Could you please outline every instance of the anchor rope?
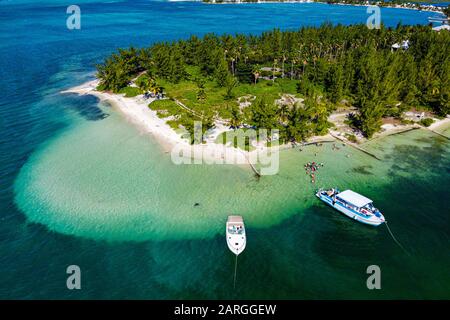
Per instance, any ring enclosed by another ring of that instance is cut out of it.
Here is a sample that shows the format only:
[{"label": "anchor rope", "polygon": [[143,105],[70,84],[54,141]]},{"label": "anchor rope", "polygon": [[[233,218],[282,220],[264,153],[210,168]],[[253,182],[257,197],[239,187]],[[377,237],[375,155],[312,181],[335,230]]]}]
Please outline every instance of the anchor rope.
[{"label": "anchor rope", "polygon": [[392,232],[387,223],[387,221],[385,221],[385,225],[386,225],[388,231],[392,238],[397,244],[406,254],[411,255],[408,252],[402,245],[395,237]]},{"label": "anchor rope", "polygon": [[235,262],[234,277],[234,287],[235,289],[236,282],[237,266],[237,261],[238,255],[236,255]]}]

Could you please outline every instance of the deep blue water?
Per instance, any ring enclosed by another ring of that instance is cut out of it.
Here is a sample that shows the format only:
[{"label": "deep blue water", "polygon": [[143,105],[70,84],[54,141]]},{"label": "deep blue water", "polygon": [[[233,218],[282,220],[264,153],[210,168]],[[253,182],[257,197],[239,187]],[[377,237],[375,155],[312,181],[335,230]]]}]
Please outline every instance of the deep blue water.
[{"label": "deep blue water", "polygon": [[[0,161],[0,298],[138,298],[227,297],[225,293],[213,294],[191,287],[186,289],[174,280],[170,285],[161,280],[156,287],[151,289],[141,284],[144,278],[139,278],[140,257],[154,250],[166,250],[176,257],[177,247],[201,248],[202,243],[195,241],[181,244],[163,243],[112,244],[56,234],[48,231],[44,226],[27,223],[25,216],[15,207],[13,184],[20,169],[35,149],[72,124],[73,119],[81,117],[90,122],[103,118],[94,98],[62,96],[58,91],[93,78],[94,66],[115,49],[128,46],[146,46],[156,41],[184,38],[192,34],[219,33],[258,33],[273,28],[294,29],[304,25],[319,25],[325,22],[349,24],[366,22],[367,15],[364,7],[332,6],[321,4],[255,4],[214,6],[188,2],[130,1],[107,2],[79,0],[82,14],[82,30],[69,31],[66,27],[66,1],[22,2],[0,1]],[[96,281],[99,285],[79,293],[65,290],[65,267],[73,262],[73,257],[86,263],[80,267],[89,267],[88,280]],[[286,292],[271,293],[266,287],[258,291],[244,291],[241,297],[287,297],[330,298],[353,297],[352,293],[346,291],[344,296],[339,296],[339,291],[322,291],[320,296],[312,287],[301,293],[290,287]],[[391,27],[400,22],[404,24],[426,24],[431,13],[406,10],[382,9],[382,22]],[[124,260],[132,262],[113,269],[114,262]],[[288,231],[296,225],[295,221],[284,224]],[[433,292],[424,291],[421,296],[434,297]],[[392,296],[418,297],[414,294],[397,294]],[[222,239],[213,239],[212,243],[221,243]],[[443,297],[443,291],[438,291],[437,297]],[[145,270],[143,277],[153,270]]]}]

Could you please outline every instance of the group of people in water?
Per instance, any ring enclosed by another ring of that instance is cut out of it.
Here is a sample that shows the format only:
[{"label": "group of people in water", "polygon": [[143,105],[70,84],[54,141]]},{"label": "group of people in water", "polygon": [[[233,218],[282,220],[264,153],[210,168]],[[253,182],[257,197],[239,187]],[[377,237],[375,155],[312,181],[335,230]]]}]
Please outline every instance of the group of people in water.
[{"label": "group of people in water", "polygon": [[316,163],[314,160],[313,162],[309,162],[306,164],[304,166],[306,174],[310,175],[312,184],[313,183],[315,183],[316,175],[316,173],[319,169],[320,168],[324,166],[324,164],[322,163]]},{"label": "group of people in water", "polygon": [[[316,179],[316,174],[319,169],[324,166],[324,165],[325,164],[313,161],[309,162],[304,165],[305,173],[311,177],[311,183],[315,183]],[[332,146],[332,150],[334,151],[338,151],[342,148],[336,144],[338,143],[333,143]],[[313,143],[318,147],[322,147],[323,143],[315,142],[317,143]],[[304,146],[307,144],[303,144],[299,149],[299,151],[303,151],[302,146]],[[314,152],[314,156],[318,157],[318,152]],[[346,157],[349,158],[351,154],[347,154]],[[346,146],[345,143],[342,143],[342,146]],[[297,145],[293,143],[293,148]]]}]

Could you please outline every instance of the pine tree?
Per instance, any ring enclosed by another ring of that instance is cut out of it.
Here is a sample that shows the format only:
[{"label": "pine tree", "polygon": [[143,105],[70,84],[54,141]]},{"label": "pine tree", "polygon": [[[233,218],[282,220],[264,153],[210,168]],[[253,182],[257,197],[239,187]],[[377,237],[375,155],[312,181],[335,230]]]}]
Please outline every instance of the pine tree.
[{"label": "pine tree", "polygon": [[334,63],[330,68],[327,77],[328,93],[329,91],[331,103],[338,103],[342,99],[344,87],[344,82],[343,65],[340,63]]},{"label": "pine tree", "polygon": [[204,79],[199,79],[201,78],[197,79],[196,78],[196,82],[198,87],[197,96],[197,100],[200,101],[205,101],[207,97],[205,89],[205,83]]},{"label": "pine tree", "polygon": [[254,78],[252,65],[242,61],[236,64],[236,75],[240,83],[246,83],[250,84],[254,82]]},{"label": "pine tree", "polygon": [[310,120],[311,114],[309,109],[304,105],[298,103],[294,105],[294,106],[289,116],[288,120],[288,124],[286,130],[288,139],[298,141],[298,142],[306,140],[312,133],[312,124]]},{"label": "pine tree", "polygon": [[226,92],[224,98],[228,100],[232,99],[234,98],[233,89],[237,86],[238,82],[232,75],[228,75],[226,79],[225,84]]},{"label": "pine tree", "polygon": [[155,73],[158,77],[164,78],[168,78],[170,69],[170,64],[171,56],[170,51],[167,46],[168,45],[162,44],[156,44],[152,49],[152,55],[154,63]]},{"label": "pine tree", "polygon": [[360,61],[358,69],[357,96],[355,104],[359,109],[359,115],[358,119],[361,125],[362,132],[369,138],[380,129],[382,123],[381,119],[384,113],[384,109],[380,97],[380,88],[382,80],[381,58],[378,56],[374,46],[369,46],[366,53]]},{"label": "pine tree", "polygon": [[277,108],[274,104],[267,101],[265,97],[262,97],[253,102],[251,106],[249,107],[250,111],[250,124],[254,126],[259,129],[265,129],[269,130],[274,129],[278,127],[277,114]]},{"label": "pine tree", "polygon": [[225,59],[220,59],[220,61],[215,71],[215,78],[217,82],[218,85],[222,87],[227,85],[227,79],[230,75],[230,73],[228,69],[228,64]]},{"label": "pine tree", "polygon": [[399,80],[401,83],[399,90],[399,99],[402,103],[398,109],[398,115],[399,115],[408,108],[412,107],[416,107],[418,105],[418,101],[417,97],[419,93],[416,83],[417,81],[417,67],[414,61],[414,58],[409,54],[404,54],[403,58],[401,71],[399,75]]},{"label": "pine tree", "polygon": [[230,122],[230,126],[234,128],[235,129],[239,127],[242,123],[242,114],[238,106],[234,104],[232,104],[232,105],[230,108],[230,115],[231,113]]},{"label": "pine tree", "polygon": [[170,52],[166,74],[166,78],[170,80],[171,82],[176,83],[186,78],[185,63],[184,57],[181,49],[179,45],[172,45],[169,50]]}]

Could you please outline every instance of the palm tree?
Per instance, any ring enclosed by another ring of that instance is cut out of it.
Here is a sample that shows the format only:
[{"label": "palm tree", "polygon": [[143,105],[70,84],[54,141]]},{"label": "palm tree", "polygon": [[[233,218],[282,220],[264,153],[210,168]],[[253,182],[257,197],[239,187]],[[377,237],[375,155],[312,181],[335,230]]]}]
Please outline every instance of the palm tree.
[{"label": "palm tree", "polygon": [[293,78],[293,66],[295,62],[296,64],[296,60],[295,59],[291,59],[291,70],[290,77],[291,81]]},{"label": "palm tree", "polygon": [[284,78],[285,74],[285,70],[284,65],[285,65],[286,57],[284,53],[283,52],[282,61],[282,76],[280,77]]},{"label": "palm tree", "polygon": [[256,85],[258,79],[260,75],[260,66],[257,64],[253,66],[252,75],[253,73],[254,79],[254,84]]},{"label": "palm tree", "polygon": [[286,123],[288,121],[288,117],[290,112],[290,109],[288,105],[286,104],[282,104],[278,110],[278,113],[280,120],[282,123]]},{"label": "palm tree", "polygon": [[149,91],[155,95],[156,95],[163,92],[163,88],[162,87],[158,85],[154,79],[151,79],[150,83],[149,81],[148,91]]},{"label": "palm tree", "polygon": [[276,59],[274,59],[274,61],[272,71],[272,79],[273,83],[275,79],[275,71],[277,64],[278,60]]},{"label": "palm tree", "polygon": [[142,93],[146,93],[146,92],[151,90],[152,86],[152,84],[154,81],[154,79],[153,79],[146,74],[144,74],[137,79],[136,84]]},{"label": "palm tree", "polygon": [[232,74],[235,75],[235,58],[231,58],[231,64],[232,70]]}]

